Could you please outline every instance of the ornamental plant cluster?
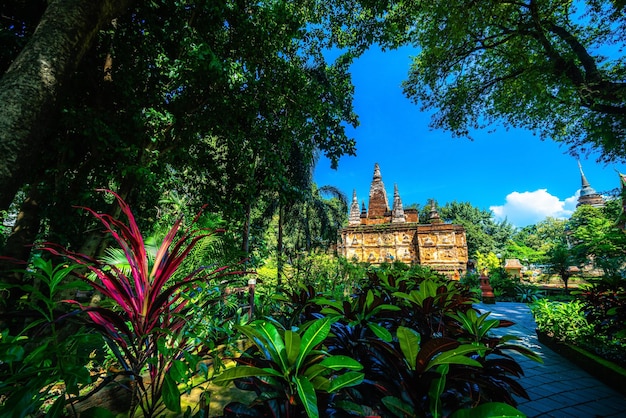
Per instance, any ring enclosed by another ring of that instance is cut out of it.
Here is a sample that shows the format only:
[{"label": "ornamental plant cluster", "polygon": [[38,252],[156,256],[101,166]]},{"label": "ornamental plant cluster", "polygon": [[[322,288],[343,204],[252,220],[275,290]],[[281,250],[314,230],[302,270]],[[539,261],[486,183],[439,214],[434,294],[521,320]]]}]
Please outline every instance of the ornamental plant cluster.
[{"label": "ornamental plant cluster", "polygon": [[[513,336],[495,337],[489,332],[495,328],[510,326],[511,322],[491,319],[473,307],[472,294],[466,286],[419,267],[407,270],[387,269],[371,270],[343,296],[335,289],[321,289],[312,284],[279,289],[257,319],[249,319],[227,302],[221,287],[234,284],[247,273],[223,267],[182,271],[185,259],[200,240],[215,231],[181,231],[181,221],[176,222],[154,255],[150,256],[129,207],[115,194],[127,223],[92,211],[126,255],[128,269],[106,264],[52,244],[43,245],[46,252],[73,262],[56,268],[48,261],[36,261],[42,286],[28,290],[38,294],[42,316],[15,336],[5,330],[0,341],[0,416],[29,416],[45,412],[50,416],[115,416],[115,411],[95,407],[85,412],[79,405],[106,390],[119,390],[128,396],[124,415],[161,416],[168,413],[207,417],[210,392],[203,392],[196,407],[182,411],[180,395],[206,382],[233,386],[252,395],[246,404],[237,399],[223,407],[222,416],[295,417],[406,416],[451,417],[522,416],[515,408],[515,397],[529,398],[517,379],[524,373],[512,354],[518,353],[541,362],[539,356],[515,342]],[[53,302],[61,291],[77,285],[64,280],[73,274],[104,297],[102,303],[87,306],[69,298],[61,306],[75,309],[55,310]],[[97,362],[116,366],[94,375]],[[44,341],[46,353],[37,348]],[[238,353],[235,342],[244,347]]]},{"label": "ornamental plant cluster", "polygon": [[621,366],[626,368],[626,281],[622,279],[612,279],[600,278],[590,280],[589,284],[581,285],[578,291],[571,292],[575,299],[569,302],[563,302],[543,300],[537,300],[531,307],[539,331],[558,341],[573,344]]}]

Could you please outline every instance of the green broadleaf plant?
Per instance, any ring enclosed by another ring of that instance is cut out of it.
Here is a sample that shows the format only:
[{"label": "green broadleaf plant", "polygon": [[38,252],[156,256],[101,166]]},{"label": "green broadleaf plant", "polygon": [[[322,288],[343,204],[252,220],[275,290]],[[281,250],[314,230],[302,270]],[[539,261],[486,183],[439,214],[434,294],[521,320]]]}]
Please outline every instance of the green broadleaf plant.
[{"label": "green broadleaf plant", "polygon": [[237,327],[257,348],[257,354],[251,358],[244,356],[235,360],[240,364],[223,372],[212,381],[217,384],[224,384],[238,379],[250,377],[261,379],[284,395],[281,408],[292,411],[299,404],[310,418],[320,417],[317,404],[317,392],[334,393],[343,388],[357,385],[363,380],[362,367],[357,361],[345,356],[330,356],[320,349],[323,342],[329,334],[333,319],[327,317],[310,322],[299,331],[287,330],[281,332],[271,322],[259,320],[247,325]]}]

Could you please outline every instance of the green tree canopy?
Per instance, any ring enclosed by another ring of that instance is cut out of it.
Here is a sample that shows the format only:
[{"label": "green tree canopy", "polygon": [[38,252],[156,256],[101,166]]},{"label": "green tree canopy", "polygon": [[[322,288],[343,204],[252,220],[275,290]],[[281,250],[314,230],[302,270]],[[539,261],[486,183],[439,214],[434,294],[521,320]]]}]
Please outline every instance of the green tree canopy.
[{"label": "green tree canopy", "polygon": [[[513,233],[514,227],[506,221],[501,222],[497,222],[493,219],[493,215],[490,211],[472,206],[470,202],[460,202],[452,201],[437,209],[441,218],[444,222],[457,224],[461,225],[465,228],[468,248],[468,253],[470,257],[475,257],[477,252],[484,254],[492,253],[504,253],[505,248]],[[423,210],[429,209],[430,205],[425,205]],[[421,214],[421,219],[428,219]]]},{"label": "green tree canopy", "polygon": [[570,252],[579,265],[590,264],[602,270],[605,276],[609,278],[621,278],[626,260],[626,235],[622,229],[617,226],[616,221],[614,204],[604,208],[598,208],[585,205],[578,207],[568,222],[569,230],[568,242],[571,248]]},{"label": "green tree canopy", "polygon": [[527,259],[529,263],[542,263],[547,253],[556,245],[565,243],[565,233],[567,221],[563,219],[558,219],[549,217],[535,224],[527,226],[520,229],[515,232],[507,249],[507,254],[510,253],[521,260]]},{"label": "green tree canopy", "polygon": [[[3,166],[18,186],[37,194],[35,199],[44,210],[37,214],[46,221],[46,235],[57,234],[56,240],[80,247],[91,222],[70,206],[81,205],[108,212],[108,204],[92,194],[93,189],[104,187],[115,189],[131,204],[142,222],[154,223],[159,199],[166,191],[175,190],[193,207],[208,202],[210,210],[221,213],[236,229],[247,223],[253,206],[272,199],[299,200],[311,189],[309,183],[298,182],[291,157],[297,152],[307,164],[319,150],[335,165],[341,155],[354,153],[354,141],[345,133],[345,127],[357,123],[352,107],[353,88],[348,71],[351,56],[340,56],[332,63],[324,58],[323,28],[329,18],[318,15],[317,2],[255,1],[185,2],[163,0],[147,2],[108,2],[131,7],[119,7],[95,18],[103,28],[90,26],[94,37],[85,42],[73,69],[63,76],[72,89],[57,90],[53,122],[45,126],[45,139],[38,147],[37,159],[28,160],[22,155],[17,163],[9,153],[3,154]],[[33,2],[34,12],[20,0],[12,0],[3,5],[2,39],[9,48],[3,50],[1,68],[9,68],[18,55],[29,48],[29,38],[43,15],[64,5],[60,1]],[[0,135],[7,147],[15,139],[4,131]],[[21,176],[24,160],[34,169]],[[58,48],[76,48],[59,40]],[[4,84],[4,93],[12,95],[10,85]],[[56,52],[52,49],[46,51],[54,62]],[[7,190],[5,203],[14,196]],[[29,107],[27,95],[22,105]],[[80,15],[82,9],[71,10]]]},{"label": "green tree canopy", "polygon": [[605,161],[624,160],[626,156],[626,65],[623,54],[626,38],[626,18],[623,1],[593,0],[578,1],[546,0],[501,1],[497,0],[472,1],[454,0],[445,2],[425,0],[421,1],[377,2],[369,15],[363,14],[361,19],[362,37],[368,23],[376,29],[371,32],[380,35],[379,41],[386,46],[413,44],[418,50],[404,86],[405,94],[425,110],[433,110],[432,127],[450,130],[454,135],[469,137],[471,131],[502,123],[506,127],[524,128],[569,146],[573,155],[599,149]]}]

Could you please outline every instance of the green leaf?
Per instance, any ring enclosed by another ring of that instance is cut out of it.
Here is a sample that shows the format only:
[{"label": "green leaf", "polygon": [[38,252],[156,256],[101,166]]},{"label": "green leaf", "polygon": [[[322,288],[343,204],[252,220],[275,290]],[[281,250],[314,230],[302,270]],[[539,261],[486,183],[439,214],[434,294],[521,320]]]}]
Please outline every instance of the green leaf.
[{"label": "green leaf", "polygon": [[223,385],[233,380],[240,378],[270,376],[282,378],[284,379],[284,377],[280,372],[267,368],[261,368],[250,366],[237,366],[226,370],[211,381],[217,385]]},{"label": "green leaf", "polygon": [[415,370],[416,364],[417,355],[419,352],[420,347],[421,335],[417,332],[409,328],[403,327],[398,327],[397,334],[401,350],[410,367],[410,370]]},{"label": "green leaf", "polygon": [[257,329],[261,335],[263,335],[267,343],[268,343],[265,348],[270,350],[273,354],[272,360],[281,365],[283,371],[289,370],[289,365],[287,357],[285,344],[280,334],[275,326],[268,322],[263,321],[255,323]]},{"label": "green leaf", "polygon": [[260,321],[256,321],[249,325],[240,325],[235,327],[250,339],[268,359],[278,364],[286,371],[288,367],[286,363],[281,360],[280,349],[285,353],[284,342],[280,338],[277,346],[272,338],[277,332],[276,328],[270,323]]},{"label": "green leaf", "polygon": [[318,364],[314,364],[307,368],[303,374],[305,376],[311,380],[317,376],[320,375],[325,372],[329,373],[328,372],[330,369],[321,365],[320,363],[316,363]]},{"label": "green leaf", "polygon": [[309,378],[309,380],[314,387],[315,391],[329,392],[330,384],[330,379],[327,378],[319,375],[312,378]]},{"label": "green leaf", "polygon": [[398,398],[391,396],[387,396],[381,399],[383,403],[397,418],[412,417],[417,416],[415,409],[409,404],[405,402]]},{"label": "green leaf", "polygon": [[345,387],[349,387],[359,385],[364,379],[364,373],[353,371],[349,371],[330,380],[330,386],[327,391],[331,393],[335,392]]},{"label": "green leaf", "polygon": [[290,330],[285,331],[285,344],[288,364],[291,365],[295,363],[300,350],[301,337],[297,333]]},{"label": "green leaf", "polygon": [[365,309],[371,306],[374,300],[374,295],[371,289],[367,291],[368,292],[366,296],[366,301],[363,307],[363,314],[365,313]]},{"label": "green leaf", "polygon": [[53,418],[58,417],[62,417],[64,412],[65,406],[65,392],[62,392],[60,396],[57,398],[48,411],[48,412],[45,417],[49,417]]},{"label": "green leaf", "polygon": [[445,364],[440,366],[436,369],[440,376],[432,381],[429,389],[428,396],[430,400],[430,411],[433,417],[434,418],[438,418],[442,416],[442,408],[441,395],[445,388],[446,380],[446,376],[449,370],[449,364]]},{"label": "green leaf", "polygon": [[171,366],[168,372],[174,382],[182,383],[186,380],[187,374],[187,365],[183,361],[179,360],[174,360],[171,362]]},{"label": "green leaf", "polygon": [[80,266],[76,265],[69,265],[71,266],[58,265],[52,272],[49,285],[51,295],[55,294],[58,286],[65,277]]},{"label": "green leaf", "polygon": [[303,405],[309,418],[319,418],[319,414],[317,404],[317,399],[314,388],[310,381],[304,377],[300,376],[295,376],[295,381],[298,394]]},{"label": "green leaf", "polygon": [[345,369],[356,370],[360,370],[364,367],[357,361],[350,357],[341,355],[327,357],[320,362],[319,364],[330,369],[336,370]]},{"label": "green leaf", "polygon": [[504,403],[493,402],[480,405],[470,409],[459,410],[450,415],[450,418],[481,418],[485,417],[496,418],[525,418],[527,416],[512,406]]},{"label": "green leaf", "polygon": [[169,374],[166,374],[163,381],[162,400],[167,409],[173,412],[177,413],[181,413],[180,392],[176,383]]},{"label": "green leaf", "polygon": [[2,345],[0,345],[0,360],[4,363],[11,363],[17,361],[21,361],[25,353],[24,347],[17,345],[12,345],[7,344],[6,343],[7,347],[3,349]]},{"label": "green leaf", "polygon": [[370,316],[373,316],[377,314],[381,311],[400,311],[402,308],[398,306],[394,305],[387,304],[383,304],[378,306],[372,310]]},{"label": "green leaf", "polygon": [[354,402],[341,400],[335,401],[335,406],[348,413],[354,416],[367,416],[367,414],[362,406]]},{"label": "green leaf", "polygon": [[445,351],[430,360],[424,370],[430,370],[432,367],[443,364],[459,364],[477,367],[482,367],[482,364],[475,360],[465,356],[467,354],[474,353],[480,350],[480,347],[472,345],[463,345],[451,350]]},{"label": "green leaf", "polygon": [[331,324],[331,318],[323,318],[313,322],[307,329],[303,336],[302,336],[300,352],[297,359],[295,367],[297,372],[305,359],[314,347],[323,341],[329,335]]},{"label": "green leaf", "polygon": [[393,338],[392,334],[385,328],[377,324],[372,322],[368,322],[367,325],[370,329],[377,337],[386,342],[391,342]]},{"label": "green leaf", "polygon": [[48,359],[49,357],[50,341],[46,341],[41,343],[41,345],[36,348],[27,355],[24,361],[28,363],[40,364],[44,359]]}]

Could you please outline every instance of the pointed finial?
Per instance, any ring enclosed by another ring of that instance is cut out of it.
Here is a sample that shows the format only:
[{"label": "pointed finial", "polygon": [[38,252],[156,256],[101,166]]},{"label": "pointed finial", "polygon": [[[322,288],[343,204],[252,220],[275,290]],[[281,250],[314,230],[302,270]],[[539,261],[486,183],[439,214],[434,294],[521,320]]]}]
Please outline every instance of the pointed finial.
[{"label": "pointed finial", "polygon": [[373,178],[376,179],[381,179],[382,176],[381,176],[379,164],[377,163],[375,163],[374,172]]},{"label": "pointed finial", "polygon": [[581,183],[583,188],[588,187],[590,186],[584,174],[580,160],[577,160],[581,176]]},{"label": "pointed finial", "polygon": [[349,225],[351,226],[355,226],[360,224],[361,223],[360,219],[360,215],[358,202],[355,188],[353,191],[353,197],[350,210],[349,217]]},{"label": "pointed finial", "polygon": [[397,184],[394,184],[394,198],[392,212],[392,218],[391,223],[402,223],[406,222],[406,219],[401,200],[399,193]]},{"label": "pointed finial", "polygon": [[436,209],[436,204],[434,199],[430,199],[429,223],[442,223],[442,221],[438,212]]}]

